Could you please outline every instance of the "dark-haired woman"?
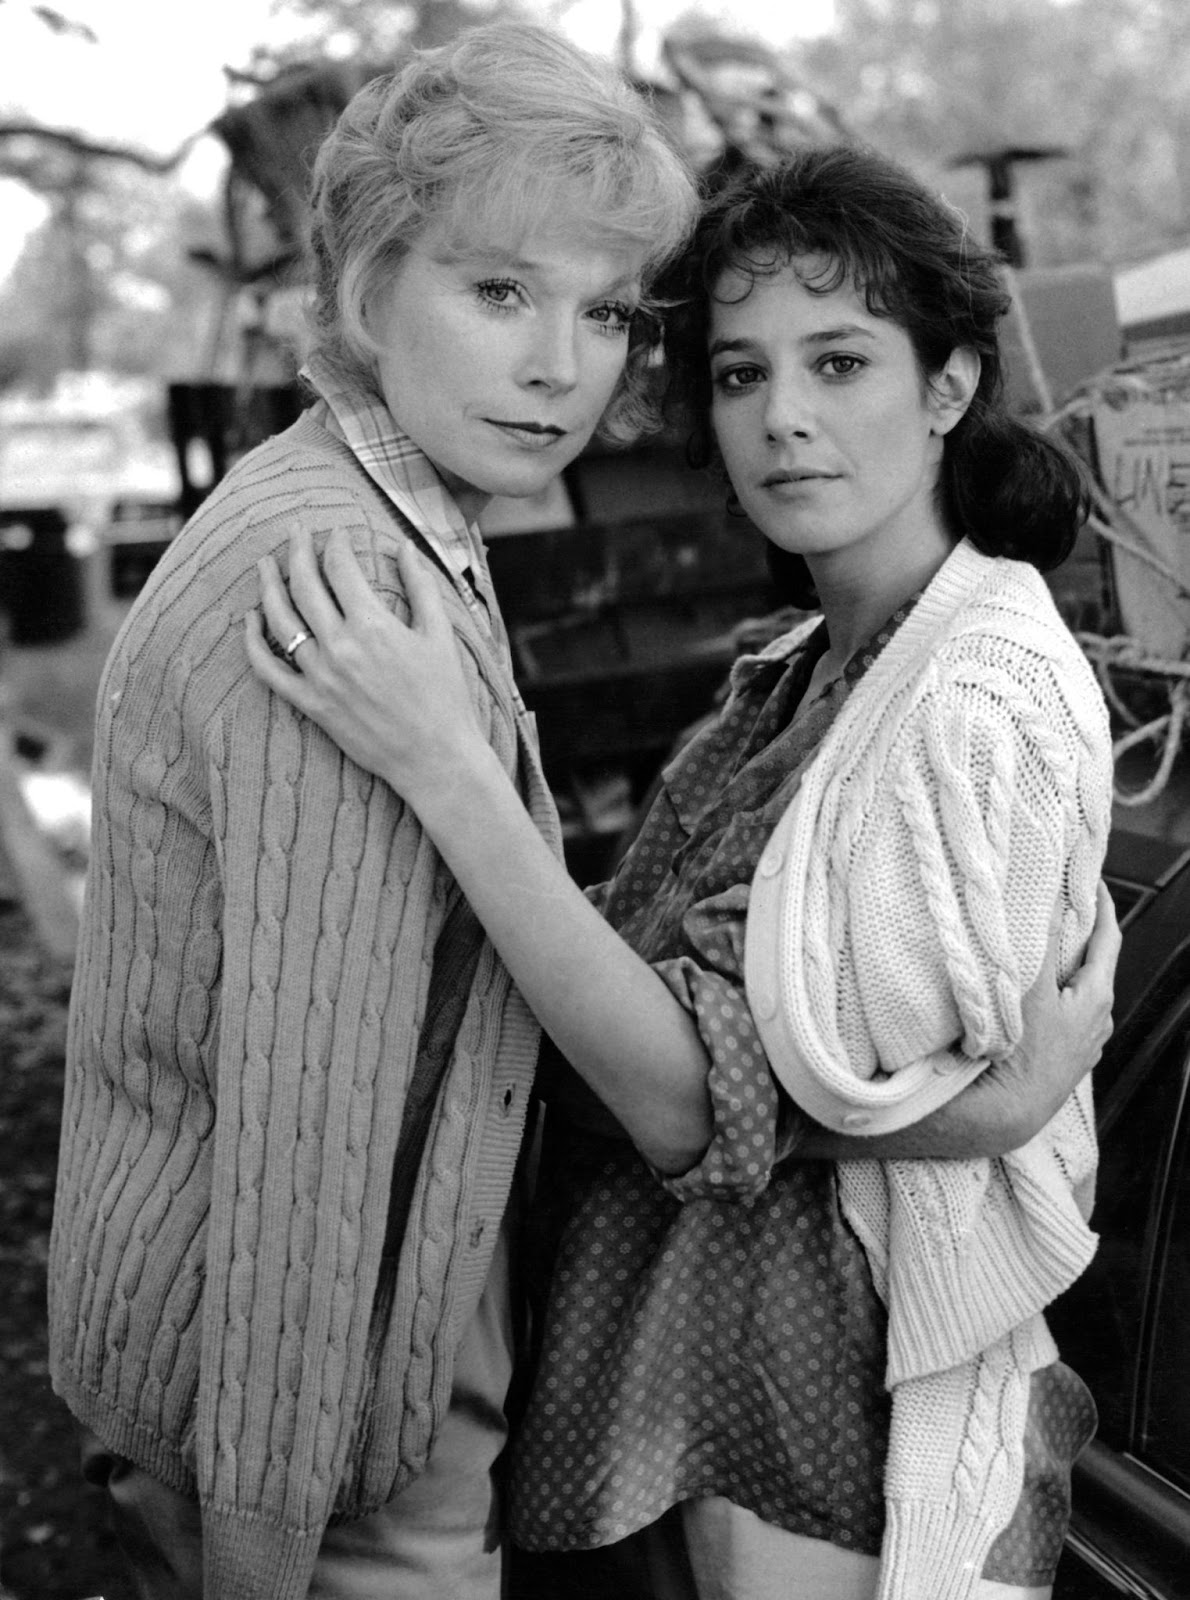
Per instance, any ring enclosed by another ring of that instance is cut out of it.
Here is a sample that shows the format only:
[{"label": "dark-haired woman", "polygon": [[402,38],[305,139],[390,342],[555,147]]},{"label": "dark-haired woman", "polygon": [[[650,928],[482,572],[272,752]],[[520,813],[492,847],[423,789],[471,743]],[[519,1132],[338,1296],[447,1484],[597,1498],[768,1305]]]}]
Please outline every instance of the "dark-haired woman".
[{"label": "dark-haired woman", "polygon": [[[1040,1309],[1084,1266],[1093,1243],[1078,1205],[1095,1169],[1087,1096],[1053,1068],[1070,1051],[1023,1018],[1021,1003],[1050,958],[1068,979],[1092,928],[1111,797],[1107,721],[1092,677],[1037,574],[1067,554],[1083,513],[1076,466],[1003,410],[997,325],[1007,305],[994,261],[967,237],[961,220],[900,169],[862,151],[812,151],[712,203],[686,261],[672,343],[676,369],[744,507],[779,556],[811,577],[824,617],[738,665],[723,715],[674,761],[635,844],[592,914],[539,849],[470,722],[431,589],[410,569],[415,628],[382,623],[341,547],[324,562],[337,606],[304,549],[295,550],[291,597],[317,641],[294,674],[255,651],[259,672],[403,794],[421,817],[556,1046],[618,1122],[602,1124],[556,1070],[537,1216],[560,1240],[518,1460],[514,1527],[529,1549],[593,1549],[651,1528],[658,1549],[675,1530],[685,1550],[673,1592],[753,1600],[1044,1596],[1064,1537],[1069,1463],[1094,1426],[1089,1396],[1049,1344]],[[298,619],[271,573],[264,604],[274,634]],[[790,1003],[799,962],[808,1019]]]}]

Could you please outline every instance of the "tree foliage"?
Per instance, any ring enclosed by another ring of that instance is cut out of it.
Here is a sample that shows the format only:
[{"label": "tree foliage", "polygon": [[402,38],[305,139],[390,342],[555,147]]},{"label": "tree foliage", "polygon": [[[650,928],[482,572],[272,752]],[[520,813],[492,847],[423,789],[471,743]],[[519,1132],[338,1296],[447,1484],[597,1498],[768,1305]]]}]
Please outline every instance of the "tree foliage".
[{"label": "tree foliage", "polygon": [[919,169],[938,174],[953,197],[977,214],[982,198],[981,179],[948,171],[947,162],[967,150],[1025,144],[1061,146],[1068,155],[1019,173],[1021,207],[1032,259],[1039,264],[1101,258],[1116,262],[1142,257],[1184,240],[1190,231],[1190,9],[1183,0],[836,0],[836,33],[803,48],[806,68],[844,110],[858,134]]},{"label": "tree foliage", "polygon": [[300,33],[282,47],[263,45],[254,54],[254,69],[261,70],[329,55],[336,59],[357,58],[379,63],[391,62],[410,49],[434,47],[448,41],[465,28],[496,16],[517,13],[521,8],[514,0],[393,0],[276,0],[277,15],[299,25]]},{"label": "tree foliage", "polygon": [[[1135,260],[1184,241],[1190,233],[1190,7],[1185,0],[837,0],[834,32],[790,50],[795,77],[840,111],[848,129],[935,179],[986,235],[985,177],[979,169],[952,166],[961,154],[1011,145],[1060,146],[1064,156],[1017,169],[1020,222],[1032,264]],[[0,376],[23,370],[42,378],[55,364],[101,359],[121,370],[193,371],[201,361],[200,325],[221,271],[226,280],[247,279],[256,256],[231,240],[244,207],[276,230],[278,199],[241,181],[236,204],[227,201],[223,230],[197,218],[169,175],[181,152],[163,159],[101,145],[76,132],[8,122],[8,138],[0,112],[0,169],[48,198],[52,213],[0,296]],[[383,69],[414,48],[437,45],[478,20],[523,9],[540,16],[546,7],[502,0],[275,0],[279,43],[262,42],[243,69],[229,73],[229,119],[313,62],[350,71]],[[46,4],[37,10],[47,28],[71,29],[68,12]],[[647,0],[625,0],[625,24],[647,18]],[[197,243],[215,269],[203,275],[186,257]]]},{"label": "tree foliage", "polygon": [[101,172],[84,168],[75,192],[59,198],[45,222],[31,234],[0,295],[0,377],[37,388],[49,387],[58,371],[101,368],[112,372],[201,376],[216,298],[208,276],[188,260],[187,247],[218,238],[218,222],[207,206],[173,182],[147,176],[135,168],[103,165]]}]

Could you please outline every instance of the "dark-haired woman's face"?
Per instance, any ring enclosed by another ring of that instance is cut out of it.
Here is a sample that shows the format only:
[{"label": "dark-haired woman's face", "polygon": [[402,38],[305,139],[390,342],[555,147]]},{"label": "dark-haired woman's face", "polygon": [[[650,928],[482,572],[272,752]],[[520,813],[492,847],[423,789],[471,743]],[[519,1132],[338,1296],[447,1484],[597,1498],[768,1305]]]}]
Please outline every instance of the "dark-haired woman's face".
[{"label": "dark-haired woman's face", "polygon": [[805,288],[822,276],[822,262],[797,261],[752,283],[738,272],[727,272],[716,287],[709,332],[713,427],[734,490],[750,518],[777,546],[815,560],[871,558],[886,562],[919,557],[929,545],[945,551],[951,541],[939,521],[935,496],[945,434],[962,413],[966,400],[946,377],[927,385],[907,332],[890,319],[873,315],[849,282],[825,293]]}]

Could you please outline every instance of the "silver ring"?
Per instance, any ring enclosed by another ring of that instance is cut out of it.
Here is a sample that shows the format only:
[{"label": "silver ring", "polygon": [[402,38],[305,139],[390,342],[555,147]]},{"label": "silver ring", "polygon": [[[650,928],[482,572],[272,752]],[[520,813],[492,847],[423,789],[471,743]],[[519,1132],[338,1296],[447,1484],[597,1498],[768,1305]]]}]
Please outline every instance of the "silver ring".
[{"label": "silver ring", "polygon": [[301,645],[312,638],[311,632],[301,628],[283,649],[283,654],[289,665],[294,665],[294,653]]}]

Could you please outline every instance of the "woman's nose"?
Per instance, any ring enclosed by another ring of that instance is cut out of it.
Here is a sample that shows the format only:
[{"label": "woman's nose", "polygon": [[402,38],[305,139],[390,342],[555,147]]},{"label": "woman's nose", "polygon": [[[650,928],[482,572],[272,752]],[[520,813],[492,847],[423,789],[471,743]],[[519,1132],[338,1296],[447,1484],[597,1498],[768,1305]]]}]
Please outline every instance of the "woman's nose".
[{"label": "woman's nose", "polygon": [[802,386],[787,383],[770,385],[764,417],[764,423],[767,437],[774,442],[797,437],[810,437],[814,430],[814,418],[812,405]]},{"label": "woman's nose", "polygon": [[578,382],[578,352],[576,332],[569,320],[543,318],[532,330],[527,351],[521,365],[521,380],[524,384],[548,388],[552,392],[570,390]]}]

